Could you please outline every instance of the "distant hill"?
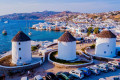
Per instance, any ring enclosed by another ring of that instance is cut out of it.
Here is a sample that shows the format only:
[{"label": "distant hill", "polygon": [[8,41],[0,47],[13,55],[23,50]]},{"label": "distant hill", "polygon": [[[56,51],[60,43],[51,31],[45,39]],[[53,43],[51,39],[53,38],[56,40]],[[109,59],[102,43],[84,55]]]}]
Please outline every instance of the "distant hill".
[{"label": "distant hill", "polygon": [[[47,20],[50,19],[49,21],[56,21],[54,18],[60,18],[61,17],[61,19],[58,19],[57,21],[61,20],[60,21],[68,21],[78,16],[80,13],[77,12],[63,11],[63,12],[59,13],[58,14],[52,15],[45,18],[46,21]],[[51,18],[51,19],[50,18]]]},{"label": "distant hill", "polygon": [[40,20],[52,15],[54,15],[59,13],[61,12],[48,11],[42,11],[44,12],[39,12],[25,13],[17,13],[11,14],[0,16],[0,19],[5,19],[18,20]]},{"label": "distant hill", "polygon": [[19,20],[42,20],[57,21],[55,20],[62,21],[72,21],[72,19],[77,17],[79,15],[86,16],[86,18],[99,19],[104,20],[108,19],[112,19],[116,21],[120,21],[120,11],[105,12],[101,13],[91,13],[93,14],[89,13],[83,13],[75,12],[65,11],[61,12],[49,11],[42,11],[44,12],[39,12],[25,13],[17,13],[11,14],[0,16],[0,19],[4,19]]}]

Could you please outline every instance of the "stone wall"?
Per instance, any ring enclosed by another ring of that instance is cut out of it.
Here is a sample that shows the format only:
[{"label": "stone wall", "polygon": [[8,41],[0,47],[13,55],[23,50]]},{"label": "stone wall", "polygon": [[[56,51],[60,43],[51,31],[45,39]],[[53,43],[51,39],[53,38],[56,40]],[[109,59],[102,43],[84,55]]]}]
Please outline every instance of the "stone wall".
[{"label": "stone wall", "polygon": [[[52,52],[50,52],[48,56],[48,60],[49,62],[57,67],[64,68],[75,68],[87,66],[93,64],[93,59],[88,63],[76,65],[68,65],[55,62],[51,60],[50,61],[50,56]],[[54,50],[53,52],[55,52]]]},{"label": "stone wall", "polygon": [[38,67],[43,64],[40,63],[42,62],[36,62],[38,63],[29,64],[31,65],[18,66],[11,67],[3,66],[0,65],[0,70],[1,72],[0,73],[4,73],[4,74],[8,72],[16,73],[25,71],[33,69]]}]

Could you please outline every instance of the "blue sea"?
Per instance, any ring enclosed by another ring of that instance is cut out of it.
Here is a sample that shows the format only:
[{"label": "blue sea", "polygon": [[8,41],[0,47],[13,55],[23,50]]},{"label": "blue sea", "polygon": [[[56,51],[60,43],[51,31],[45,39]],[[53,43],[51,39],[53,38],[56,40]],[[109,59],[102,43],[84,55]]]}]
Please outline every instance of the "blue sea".
[{"label": "blue sea", "polygon": [[[31,28],[33,24],[36,24],[40,22],[44,23],[43,22],[45,21],[41,20],[9,20],[8,23],[5,23],[1,21],[0,24],[0,54],[3,54],[4,51],[8,51],[11,50],[11,42],[12,38],[16,35],[18,31],[22,31],[28,35],[29,29],[28,27],[30,26]],[[29,30],[33,33],[32,34],[31,36],[28,36],[32,39],[30,40],[39,41],[47,41],[45,40],[49,41],[53,41],[53,39],[57,39],[64,33],[62,32],[48,31],[42,30],[44,31],[38,31],[31,29]],[[6,30],[8,35],[4,36],[3,34],[2,36],[2,31],[5,29]]]}]

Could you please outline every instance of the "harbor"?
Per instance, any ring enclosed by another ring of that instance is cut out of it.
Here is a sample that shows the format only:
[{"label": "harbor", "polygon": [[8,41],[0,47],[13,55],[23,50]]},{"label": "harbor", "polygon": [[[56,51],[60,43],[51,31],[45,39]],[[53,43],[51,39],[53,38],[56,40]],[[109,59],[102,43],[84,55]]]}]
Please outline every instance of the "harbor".
[{"label": "harbor", "polygon": [[[11,40],[19,30],[21,30],[27,34],[27,36],[29,32],[28,25],[30,22],[30,26],[31,28],[33,24],[36,24],[40,22],[44,22],[45,21],[33,20],[27,20],[29,21],[23,20],[10,20],[9,23],[6,24],[2,22],[0,22],[0,27],[1,25],[0,32],[0,48],[1,46],[0,50],[0,54],[3,54],[11,49]],[[62,32],[48,31],[39,31],[41,30],[37,31],[32,29],[29,30],[33,33],[31,34],[33,35],[29,36],[32,40],[37,41],[49,41],[53,42],[53,40],[58,38],[64,33]],[[3,26],[5,26],[5,30],[7,31],[7,35],[5,37],[2,33],[3,29],[4,30]],[[27,28],[26,25],[26,21],[27,23]]]}]

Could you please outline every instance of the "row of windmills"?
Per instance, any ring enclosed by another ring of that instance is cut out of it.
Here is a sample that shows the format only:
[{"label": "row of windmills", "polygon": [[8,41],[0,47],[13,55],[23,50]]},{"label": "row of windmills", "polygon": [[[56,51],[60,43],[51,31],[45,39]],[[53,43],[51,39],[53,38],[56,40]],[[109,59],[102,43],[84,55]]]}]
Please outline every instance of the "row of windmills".
[{"label": "row of windmills", "polygon": [[[12,42],[12,63],[19,65],[26,63],[30,63],[32,59],[31,46],[31,40],[26,34],[21,31],[20,31],[13,37]],[[97,35],[96,46],[95,50],[95,54],[96,56],[105,57],[115,57],[116,55],[116,36],[109,30],[104,30],[99,34]],[[58,58],[64,60],[69,60],[67,61],[75,60],[76,58],[76,39],[72,36],[70,32],[66,31],[58,40]]]},{"label": "row of windmills", "polygon": [[[13,37],[12,42],[12,63],[17,65],[21,65],[25,63],[30,63],[32,59],[31,46],[31,40],[24,32],[20,31]],[[58,45],[58,58],[65,60],[72,60],[76,59],[76,40],[69,32],[65,32],[58,40],[59,40]]]}]

